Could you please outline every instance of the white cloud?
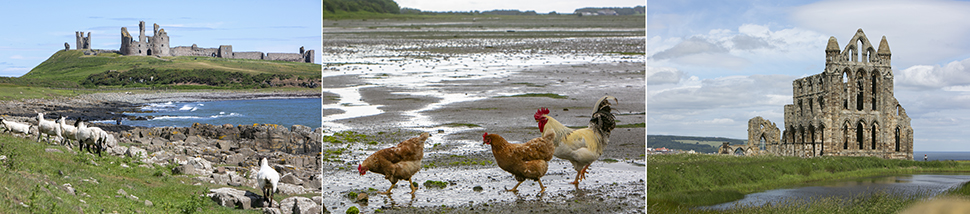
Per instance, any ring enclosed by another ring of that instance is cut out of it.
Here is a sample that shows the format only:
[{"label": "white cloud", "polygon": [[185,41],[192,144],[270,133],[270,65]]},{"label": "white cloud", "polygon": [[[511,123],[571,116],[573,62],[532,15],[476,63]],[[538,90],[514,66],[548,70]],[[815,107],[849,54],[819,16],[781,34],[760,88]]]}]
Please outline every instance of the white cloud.
[{"label": "white cloud", "polygon": [[647,85],[666,84],[674,84],[679,83],[682,78],[684,77],[685,73],[675,68],[665,67],[655,67],[647,66]]},{"label": "white cloud", "polygon": [[918,64],[934,64],[956,55],[965,54],[970,41],[966,39],[970,34],[970,13],[970,2],[944,1],[823,1],[794,8],[791,14],[792,20],[802,26],[836,36],[840,43],[840,48],[844,47],[848,39],[860,28],[864,29],[871,42],[877,45],[881,36],[886,36],[892,50],[894,63],[906,67]]},{"label": "white cloud", "polygon": [[20,55],[13,55],[8,58],[13,59],[24,59],[26,58]]},{"label": "white cloud", "polygon": [[899,86],[921,90],[929,90],[942,89],[950,91],[960,91],[970,87],[970,69],[970,59],[950,62],[943,66],[937,65],[916,65],[900,71],[895,71],[896,75],[894,79],[895,84]]},{"label": "white cloud", "polygon": [[791,28],[775,31],[771,31],[767,25],[744,24],[738,28],[737,32],[725,29],[714,29],[705,34],[693,35],[686,39],[681,40],[663,39],[659,36],[655,36],[648,40],[648,47],[652,46],[649,59],[655,62],[669,62],[668,66],[679,67],[676,65],[724,68],[735,70],[742,70],[760,62],[773,63],[783,60],[805,61],[814,60],[818,61],[822,60],[818,55],[823,52],[828,37],[816,32],[797,28]]}]

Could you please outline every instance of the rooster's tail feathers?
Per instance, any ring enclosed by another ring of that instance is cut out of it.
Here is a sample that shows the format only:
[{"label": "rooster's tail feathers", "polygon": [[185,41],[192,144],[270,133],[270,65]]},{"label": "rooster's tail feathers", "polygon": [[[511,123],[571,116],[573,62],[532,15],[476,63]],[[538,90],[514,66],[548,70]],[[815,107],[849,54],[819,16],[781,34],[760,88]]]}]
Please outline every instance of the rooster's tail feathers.
[{"label": "rooster's tail feathers", "polygon": [[609,99],[613,99],[614,101],[618,103],[618,101],[615,97],[607,95],[603,97],[597,101],[594,107],[594,111],[591,117],[589,127],[594,129],[605,137],[609,138],[608,137],[610,133],[615,127],[615,116],[611,112],[612,108]]}]

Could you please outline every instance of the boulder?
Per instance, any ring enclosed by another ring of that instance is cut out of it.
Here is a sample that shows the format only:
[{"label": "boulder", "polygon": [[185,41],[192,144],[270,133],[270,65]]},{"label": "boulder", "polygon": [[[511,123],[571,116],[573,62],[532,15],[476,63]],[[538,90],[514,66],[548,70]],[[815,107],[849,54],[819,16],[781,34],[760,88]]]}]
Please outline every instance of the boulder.
[{"label": "boulder", "polygon": [[[251,209],[255,207],[266,207],[264,204],[263,198],[257,194],[249,191],[239,190],[227,187],[214,189],[213,188],[207,196],[221,206],[242,209]],[[278,207],[278,204],[274,203],[274,207]]]},{"label": "boulder", "polygon": [[246,156],[245,154],[238,153],[226,156],[224,161],[222,162],[225,164],[243,166],[239,164],[243,162],[250,156]]},{"label": "boulder", "polygon": [[291,173],[287,173],[280,178],[280,182],[292,184],[296,185],[300,185],[304,183],[304,181],[293,174]]},{"label": "boulder", "polygon": [[303,183],[304,187],[309,191],[321,191],[322,185],[322,180],[321,174],[315,174],[312,176]]},{"label": "boulder", "polygon": [[279,183],[278,185],[278,189],[280,194],[289,195],[302,194],[307,193],[306,189],[302,186],[295,185],[286,183]]},{"label": "boulder", "polygon": [[125,155],[131,157],[133,157],[139,159],[143,159],[147,157],[148,153],[146,150],[135,146],[131,146],[126,152]]},{"label": "boulder", "polygon": [[283,214],[304,214],[311,213],[309,209],[316,207],[320,207],[309,198],[296,196],[297,197],[292,197],[284,199],[280,203],[280,209]]},{"label": "boulder", "polygon": [[192,136],[188,136],[185,140],[183,140],[186,144],[194,146],[206,144],[209,142],[207,140],[197,135],[190,135]]},{"label": "boulder", "polygon": [[114,155],[125,155],[128,150],[128,147],[122,146],[117,146],[115,147],[109,147],[107,151],[109,154]]},{"label": "boulder", "polygon": [[282,214],[281,210],[277,207],[271,208],[266,207],[262,209],[263,213],[264,214]]},{"label": "boulder", "polygon": [[221,174],[215,173],[211,175],[211,177],[216,185],[228,185],[230,182],[230,176],[226,174]]}]

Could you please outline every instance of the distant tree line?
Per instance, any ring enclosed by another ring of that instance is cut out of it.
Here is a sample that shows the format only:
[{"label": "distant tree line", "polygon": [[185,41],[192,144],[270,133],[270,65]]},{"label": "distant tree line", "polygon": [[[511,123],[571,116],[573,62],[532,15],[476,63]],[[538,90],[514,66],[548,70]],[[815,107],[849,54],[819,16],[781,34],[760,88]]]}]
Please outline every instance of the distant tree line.
[{"label": "distant tree line", "polygon": [[[281,86],[279,80],[293,79],[295,75],[287,74],[270,74],[264,73],[255,75],[238,72],[231,72],[209,69],[196,69],[190,70],[170,69],[136,68],[131,70],[123,72],[115,71],[108,71],[91,75],[81,83],[82,86],[90,88],[101,86],[143,87],[150,86],[181,85],[201,85],[228,88],[253,88],[258,87],[263,88]],[[297,76],[297,84],[310,83],[312,85],[300,85],[306,87],[316,87],[316,84],[312,84],[313,80]]]},{"label": "distant tree line", "polygon": [[323,11],[333,13],[338,11],[349,12],[353,12],[364,11],[376,13],[389,13],[396,14],[400,13],[400,8],[397,3],[392,0],[323,0]]},{"label": "distant tree line", "polygon": [[[537,15],[539,14],[532,10],[524,11],[507,9],[507,10],[500,9],[496,10],[484,11],[475,10],[469,11],[422,11],[418,9],[405,7],[400,10],[401,14],[424,14],[428,15],[439,14],[450,14],[473,15]],[[556,14],[554,11],[549,14]]]},{"label": "distant tree line", "polygon": [[647,141],[648,147],[655,148],[659,148],[664,147],[669,149],[690,150],[694,150],[695,152],[706,153],[712,153],[717,152],[720,145],[713,146],[702,144],[690,144],[678,142],[678,140],[703,141],[711,141],[728,142],[732,145],[737,145],[746,144],[745,140],[732,139],[726,138],[700,137],[679,136],[665,135],[647,135]]},{"label": "distant tree line", "polygon": [[608,7],[601,8],[597,8],[591,7],[576,9],[573,14],[579,14],[584,12],[593,13],[597,13],[602,10],[611,10],[616,12],[616,15],[640,15],[645,14],[645,6],[638,6],[634,7],[618,7],[606,8]]}]

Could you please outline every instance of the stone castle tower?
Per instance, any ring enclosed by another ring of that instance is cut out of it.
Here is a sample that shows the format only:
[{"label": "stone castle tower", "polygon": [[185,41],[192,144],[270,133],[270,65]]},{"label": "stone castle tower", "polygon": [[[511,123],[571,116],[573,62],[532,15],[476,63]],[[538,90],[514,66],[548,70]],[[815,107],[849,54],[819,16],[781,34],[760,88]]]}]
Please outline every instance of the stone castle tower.
[{"label": "stone castle tower", "polygon": [[[86,37],[84,36],[84,32],[80,31],[76,31],[76,49],[79,50],[87,49],[91,49],[91,37],[90,32],[88,32]],[[65,48],[68,49],[70,48]]]},{"label": "stone castle tower", "polygon": [[749,121],[749,139],[747,147],[749,154],[771,154],[806,157],[821,156],[873,156],[891,159],[903,159],[912,160],[913,144],[913,130],[910,124],[910,119],[893,94],[893,73],[891,69],[891,53],[885,35],[876,50],[860,28],[841,51],[835,37],[830,37],[825,51],[826,57],[826,67],[822,73],[799,79],[793,81],[793,103],[785,106],[784,130],[780,140],[770,131],[751,127],[752,125],[764,127],[764,124],[774,124],[757,117]]},{"label": "stone castle tower", "polygon": [[169,52],[170,48],[169,43],[169,38],[166,32],[158,25],[154,23],[153,36],[145,36],[145,25],[144,21],[139,21],[139,36],[137,41],[128,33],[126,26],[121,28],[121,44],[120,51],[122,55],[154,56],[171,56]]}]

